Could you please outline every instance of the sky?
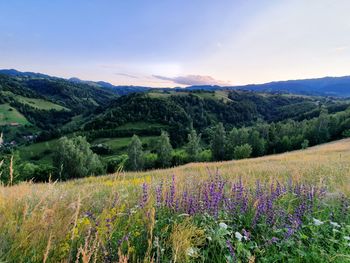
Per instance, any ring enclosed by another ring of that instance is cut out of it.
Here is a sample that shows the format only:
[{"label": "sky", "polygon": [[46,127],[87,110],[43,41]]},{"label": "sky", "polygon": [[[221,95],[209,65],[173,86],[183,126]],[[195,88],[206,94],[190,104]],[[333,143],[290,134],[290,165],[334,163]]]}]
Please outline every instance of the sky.
[{"label": "sky", "polygon": [[0,68],[5,69],[12,68],[23,71],[33,71],[66,78],[75,77],[86,80],[104,80],[116,85],[131,85],[161,87],[167,87],[197,85],[235,85],[292,79],[350,75],[350,21],[349,17],[350,1],[345,0],[168,0],[13,0],[0,2]]}]

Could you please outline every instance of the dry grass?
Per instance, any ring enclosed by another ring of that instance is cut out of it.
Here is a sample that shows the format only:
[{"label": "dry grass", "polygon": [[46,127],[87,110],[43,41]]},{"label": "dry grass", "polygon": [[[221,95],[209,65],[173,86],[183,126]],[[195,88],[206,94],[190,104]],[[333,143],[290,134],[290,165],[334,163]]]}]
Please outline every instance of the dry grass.
[{"label": "dry grass", "polygon": [[[161,180],[174,174],[178,185],[185,185],[190,183],[194,180],[200,180],[206,178],[209,170],[214,172],[217,167],[222,176],[233,179],[241,177],[243,181],[249,184],[259,180],[284,180],[291,177],[295,180],[317,183],[328,186],[332,192],[342,192],[350,195],[350,138],[336,142],[315,147],[305,150],[253,159],[212,163],[194,163],[175,168],[138,173],[121,173],[99,177],[93,177],[61,183],[33,184],[29,182],[11,186],[0,186],[0,254],[7,258],[15,259],[19,262],[24,262],[24,259],[36,262],[42,261],[50,263],[50,258],[65,260],[64,255],[69,253],[69,245],[76,236],[74,230],[82,224],[78,219],[86,211],[102,212],[104,208],[112,204],[116,193],[126,202],[137,202],[136,197],[142,183],[147,182],[153,185]],[[78,252],[85,261],[93,261],[92,248],[98,245],[98,241],[92,236]],[[177,237],[173,237],[176,244]],[[153,255],[149,255],[150,260]]]}]

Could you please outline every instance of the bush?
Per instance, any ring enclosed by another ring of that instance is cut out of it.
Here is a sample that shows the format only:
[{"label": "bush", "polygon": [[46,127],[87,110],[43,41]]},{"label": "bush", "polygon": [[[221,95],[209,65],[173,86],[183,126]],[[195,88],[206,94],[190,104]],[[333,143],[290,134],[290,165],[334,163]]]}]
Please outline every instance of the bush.
[{"label": "bush", "polygon": [[47,182],[50,180],[49,179],[53,180],[57,179],[57,177],[55,177],[55,173],[54,175],[55,169],[53,166],[45,164],[39,164],[39,165],[27,162],[26,162],[19,167],[20,173],[19,171],[20,177],[20,179],[26,181],[32,180],[35,182]]},{"label": "bush", "polygon": [[249,158],[251,155],[252,151],[252,147],[248,144],[243,144],[245,145],[237,146],[235,147],[234,152],[234,159],[242,159]]},{"label": "bush", "polygon": [[210,162],[212,159],[212,153],[210,149],[206,149],[208,150],[204,150],[199,153],[198,160],[200,162]]},{"label": "bush", "polygon": [[342,133],[342,136],[346,138],[350,137],[350,129],[346,130]]},{"label": "bush", "polygon": [[182,165],[188,162],[189,158],[189,157],[185,150],[175,150],[177,151],[173,151],[172,156],[172,165],[175,166]]},{"label": "bush", "polygon": [[302,142],[301,147],[303,149],[307,149],[309,146],[309,141],[306,139]]},{"label": "bush", "polygon": [[144,167],[146,170],[150,169],[154,169],[156,166],[158,158],[157,154],[153,153],[149,153],[149,152],[144,154]]},{"label": "bush", "polygon": [[121,171],[125,169],[125,166],[128,159],[128,155],[126,154],[122,154],[107,162],[107,172],[110,173],[114,173],[118,171]]}]

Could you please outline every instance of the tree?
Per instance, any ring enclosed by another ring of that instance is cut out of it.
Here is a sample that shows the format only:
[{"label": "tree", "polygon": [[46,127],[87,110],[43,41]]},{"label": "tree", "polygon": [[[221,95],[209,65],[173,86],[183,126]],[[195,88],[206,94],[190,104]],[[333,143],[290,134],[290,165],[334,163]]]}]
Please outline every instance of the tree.
[{"label": "tree", "polygon": [[245,145],[236,146],[234,150],[234,159],[240,159],[249,158],[251,155],[252,151],[252,147],[248,144],[243,144]]},{"label": "tree", "polygon": [[170,143],[170,141],[168,133],[164,131],[162,131],[160,136],[158,140],[158,144],[156,150],[156,152],[158,156],[158,160],[160,167],[169,167],[171,164],[172,157],[172,153],[173,149]]},{"label": "tree", "polygon": [[290,151],[291,149],[291,141],[289,137],[290,136],[285,135],[285,137],[284,135],[281,141],[280,146],[280,147],[279,151],[282,152]]},{"label": "tree", "polygon": [[233,128],[229,133],[227,137],[226,148],[226,154],[227,159],[233,159],[233,155],[235,147],[239,145],[239,132],[237,128]]},{"label": "tree", "polygon": [[303,149],[307,149],[309,145],[309,141],[306,139],[302,142],[301,147]]},{"label": "tree", "polygon": [[197,135],[196,131],[193,128],[190,133],[188,135],[188,143],[186,147],[186,151],[191,161],[197,161],[198,159],[199,152],[201,151],[200,143],[201,139],[201,134]]},{"label": "tree", "polygon": [[143,169],[144,163],[144,158],[142,146],[142,143],[137,135],[134,135],[132,138],[130,143],[128,147],[128,168],[134,171],[139,171]]},{"label": "tree", "polygon": [[225,129],[222,123],[220,123],[215,127],[214,131],[213,136],[211,143],[211,147],[212,155],[213,159],[217,161],[224,160],[225,156],[225,150],[226,134]]},{"label": "tree", "polygon": [[262,138],[260,136],[259,132],[255,130],[250,133],[248,141],[249,141],[249,143],[252,147],[252,152],[253,156],[260,156],[264,155],[265,151],[265,147],[266,141]]},{"label": "tree", "polygon": [[78,178],[93,175],[101,174],[103,171],[103,166],[98,156],[92,152],[90,148],[90,144],[86,141],[85,137],[79,136],[70,139],[63,137],[59,139],[57,149],[54,155],[54,164],[58,172],[59,178],[63,180],[73,178]]},{"label": "tree", "polygon": [[328,114],[328,110],[324,107],[322,107],[320,113],[320,114],[317,120],[315,130],[316,128],[316,137],[317,143],[323,143],[328,141],[329,139],[329,125],[330,119]]}]

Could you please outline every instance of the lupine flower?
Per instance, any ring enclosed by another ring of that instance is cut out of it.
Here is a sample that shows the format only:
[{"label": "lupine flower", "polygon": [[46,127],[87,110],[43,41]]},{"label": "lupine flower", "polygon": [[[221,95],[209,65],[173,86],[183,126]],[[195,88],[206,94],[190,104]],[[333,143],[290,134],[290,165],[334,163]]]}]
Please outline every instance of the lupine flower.
[{"label": "lupine flower", "polygon": [[147,183],[143,183],[142,188],[143,192],[142,199],[140,203],[140,207],[143,208],[147,202],[148,200],[148,187]]},{"label": "lupine flower", "polygon": [[279,240],[280,239],[276,237],[272,237],[270,241],[268,242],[272,244],[273,243],[277,243]]},{"label": "lupine flower", "polygon": [[250,232],[245,230],[244,228],[242,231],[242,232],[244,236],[245,241],[246,240],[250,240]]},{"label": "lupine flower", "polygon": [[235,262],[236,260],[236,258],[233,247],[230,241],[228,240],[227,239],[226,244],[228,248],[233,261]]}]

